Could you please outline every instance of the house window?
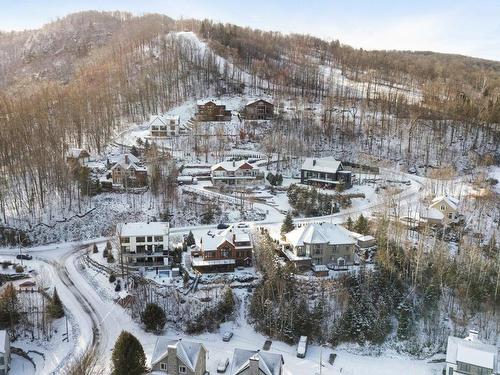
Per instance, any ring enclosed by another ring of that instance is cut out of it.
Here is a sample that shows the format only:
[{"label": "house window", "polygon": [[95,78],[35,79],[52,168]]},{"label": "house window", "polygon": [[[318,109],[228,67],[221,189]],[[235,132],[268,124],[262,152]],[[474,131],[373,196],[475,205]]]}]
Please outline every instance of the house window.
[{"label": "house window", "polygon": [[454,370],[453,367],[449,367],[449,370],[448,375],[453,375],[454,374]]},{"label": "house window", "polygon": [[136,237],[136,242],[145,242],[145,237]]},{"label": "house window", "polygon": [[167,363],[165,363],[161,362],[160,364],[160,368],[161,370],[165,370],[166,372],[167,368]]},{"label": "house window", "polygon": [[155,236],[154,239],[155,242],[163,242],[163,236]]},{"label": "house window", "polygon": [[458,362],[458,371],[468,373],[472,372],[471,371],[471,365],[466,363],[460,362]]},{"label": "house window", "polygon": [[152,242],[153,241],[153,237],[152,236],[148,236],[147,238],[147,242]]},{"label": "house window", "polygon": [[445,210],[445,206],[443,205],[440,206],[441,211],[444,211]]},{"label": "house window", "polygon": [[314,254],[321,254],[321,249],[319,245],[314,245]]},{"label": "house window", "polygon": [[130,238],[128,237],[122,237],[122,242],[124,243],[128,243],[130,242]]},{"label": "house window", "polygon": [[4,365],[4,357],[2,354],[0,357],[0,365]]},{"label": "house window", "polygon": [[453,217],[453,213],[448,213],[448,219],[452,219]]},{"label": "house window", "polygon": [[179,372],[180,374],[184,374],[187,373],[187,370],[185,366],[181,365],[179,367]]}]

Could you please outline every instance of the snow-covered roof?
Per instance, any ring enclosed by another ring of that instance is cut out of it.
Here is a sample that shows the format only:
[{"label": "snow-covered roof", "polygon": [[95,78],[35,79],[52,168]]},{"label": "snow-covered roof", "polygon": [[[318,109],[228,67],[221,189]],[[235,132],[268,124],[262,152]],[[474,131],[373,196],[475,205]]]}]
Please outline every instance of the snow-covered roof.
[{"label": "snow-covered roof", "polygon": [[251,105],[257,102],[262,101],[266,102],[272,105],[274,105],[273,101],[271,100],[260,98],[254,98],[256,99],[249,100],[246,104],[246,106]]},{"label": "snow-covered roof", "polygon": [[298,227],[285,235],[287,242],[293,246],[302,246],[305,244],[328,244],[332,245],[349,244],[355,244],[356,240],[351,236],[347,230],[336,224],[328,223],[323,223],[319,224],[313,223],[306,226]]},{"label": "snow-covered roof", "polygon": [[6,347],[7,335],[7,331],[5,330],[0,330],[0,351],[1,353],[5,353],[6,351]]},{"label": "snow-covered roof", "polygon": [[168,353],[168,348],[176,349],[177,358],[192,371],[196,371],[196,365],[202,348],[206,350],[203,344],[189,341],[179,340],[170,340],[165,337],[159,337],[157,340],[154,348],[151,362],[153,366],[163,359]]},{"label": "snow-covered roof", "polygon": [[325,265],[320,265],[316,264],[312,266],[314,272],[327,272],[328,270],[327,266]]},{"label": "snow-covered roof", "polygon": [[446,357],[446,362],[451,363],[457,363],[457,361],[477,366],[483,367],[488,369],[492,369],[494,374],[498,369],[498,349],[493,345],[486,344],[481,342],[477,339],[472,340],[468,338],[460,338],[449,335],[448,339]]},{"label": "snow-covered roof", "polygon": [[136,222],[134,223],[125,223],[121,225],[120,229],[120,235],[125,237],[146,236],[158,236],[168,234],[169,226],[169,222]]},{"label": "snow-covered roof", "polygon": [[117,156],[119,157],[111,158],[110,157],[110,162],[114,162],[114,166],[110,169],[115,169],[118,165],[122,167],[122,168],[126,170],[132,168],[136,170],[137,171],[148,171],[145,167],[140,165],[140,163],[139,159],[132,154],[128,153],[123,154]]},{"label": "snow-covered roof", "polygon": [[421,210],[420,217],[428,219],[441,220],[445,219],[444,218],[444,213],[439,210],[435,208],[430,207],[428,208],[424,208]]},{"label": "snow-covered roof", "polygon": [[203,248],[204,251],[213,251],[217,249],[220,245],[226,241],[236,247],[236,243],[245,242],[251,242],[251,237],[249,233],[235,226],[231,226],[226,229],[219,232],[214,233],[210,231],[200,237],[200,244]]},{"label": "snow-covered roof", "polygon": [[332,157],[326,157],[322,158],[306,158],[301,168],[303,170],[322,172],[329,173],[336,173],[341,165],[341,162]]},{"label": "snow-covered roof", "polygon": [[234,351],[230,375],[236,375],[245,373],[250,364],[250,359],[258,360],[260,372],[265,375],[277,375],[281,374],[281,367],[284,362],[282,354],[271,353],[267,352],[267,353],[251,350],[247,350],[236,348]]},{"label": "snow-covered roof", "polygon": [[221,168],[227,171],[235,171],[239,170],[242,166],[246,164],[251,167],[248,169],[254,169],[254,167],[245,160],[242,160],[238,161],[227,161],[221,162],[212,166],[211,169],[213,171],[217,169]]},{"label": "snow-covered roof", "polygon": [[224,105],[220,100],[214,99],[200,99],[202,100],[197,100],[197,104],[198,106],[202,105],[206,105],[207,103],[211,102],[217,105]]},{"label": "snow-covered roof", "polygon": [[444,202],[450,207],[454,210],[457,210],[459,202],[459,200],[453,197],[446,195],[442,196],[439,196],[433,199],[431,205],[431,207],[436,206],[442,202]]},{"label": "snow-covered roof", "polygon": [[178,115],[151,115],[150,120],[150,124],[151,124],[156,121],[159,121],[163,123],[163,124],[167,124],[171,121],[175,121],[177,124],[180,120],[180,116]]}]

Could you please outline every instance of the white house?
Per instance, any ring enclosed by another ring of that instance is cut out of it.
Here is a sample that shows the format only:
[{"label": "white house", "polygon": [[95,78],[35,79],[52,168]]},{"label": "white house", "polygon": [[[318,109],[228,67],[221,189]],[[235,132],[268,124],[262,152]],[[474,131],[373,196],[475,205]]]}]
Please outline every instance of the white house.
[{"label": "white house", "polygon": [[0,375],[5,375],[8,373],[10,366],[10,341],[8,333],[6,330],[0,330]]},{"label": "white house", "polygon": [[234,350],[231,368],[230,375],[260,375],[264,374],[269,375],[282,375],[284,362],[283,357],[281,354],[252,350],[248,350],[236,348]]},{"label": "white house", "polygon": [[117,225],[117,235],[120,241],[121,250],[124,257],[124,261],[131,266],[154,266],[159,267],[168,265],[169,233],[169,223],[165,222],[137,222],[135,223],[126,223]]},{"label": "white house", "polygon": [[324,222],[326,223],[314,223],[301,226],[285,234],[282,244],[282,251],[287,258],[301,268],[309,267],[311,264],[318,265],[324,265],[331,264],[335,266],[342,267],[353,264],[354,260],[355,246],[357,243],[356,239],[351,236],[349,231],[338,225]]},{"label": "white house", "polygon": [[455,198],[450,196],[444,195],[446,196],[439,196],[433,199],[430,205],[422,210],[419,217],[429,224],[436,225],[445,225],[458,221],[458,207],[459,201]]},{"label": "white house", "polygon": [[185,128],[181,126],[180,121],[180,116],[156,115],[151,116],[149,127],[150,129],[150,135],[153,137],[171,137],[176,136],[184,132]]},{"label": "white house", "polygon": [[500,374],[499,353],[498,348],[493,345],[485,344],[479,340],[477,331],[471,330],[468,337],[464,338],[460,338],[452,336],[448,337],[446,356],[446,375],[462,374],[473,375],[496,375]]},{"label": "white house", "polygon": [[236,188],[244,188],[253,186],[264,183],[263,174],[259,169],[248,162],[248,161],[243,160],[239,161],[225,161],[212,166],[211,169],[211,178],[213,186]]}]

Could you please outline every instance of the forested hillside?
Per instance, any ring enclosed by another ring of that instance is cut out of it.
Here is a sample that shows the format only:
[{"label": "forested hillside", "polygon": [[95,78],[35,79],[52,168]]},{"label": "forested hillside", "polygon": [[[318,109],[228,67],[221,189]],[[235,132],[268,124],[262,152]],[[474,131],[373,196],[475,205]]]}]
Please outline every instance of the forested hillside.
[{"label": "forested hillside", "polygon": [[[84,147],[98,154],[118,131],[131,122],[142,122],[151,114],[164,112],[188,99],[253,90],[273,96],[281,109],[285,109],[284,100],[323,108],[322,122],[316,122],[306,111],[298,114],[294,120],[284,119],[271,131],[276,141],[267,146],[269,152],[278,149],[285,154],[319,152],[326,147],[349,157],[355,151],[359,158],[374,158],[411,165],[419,163],[436,167],[450,166],[458,172],[480,163],[491,163],[498,158],[500,111],[500,63],[466,57],[425,52],[366,51],[304,35],[286,35],[197,20],[175,21],[163,15],[148,15],[136,17],[126,13],[85,12],[70,15],[36,30],[0,34],[0,119],[2,130],[0,138],[0,164],[4,173],[0,181],[0,204],[4,218],[6,200],[17,214],[28,209],[34,219],[53,195],[70,206],[79,194],[79,185],[66,166],[64,155],[69,146]],[[177,37],[177,31],[193,31],[211,46],[201,53],[197,45],[188,38]]]}]

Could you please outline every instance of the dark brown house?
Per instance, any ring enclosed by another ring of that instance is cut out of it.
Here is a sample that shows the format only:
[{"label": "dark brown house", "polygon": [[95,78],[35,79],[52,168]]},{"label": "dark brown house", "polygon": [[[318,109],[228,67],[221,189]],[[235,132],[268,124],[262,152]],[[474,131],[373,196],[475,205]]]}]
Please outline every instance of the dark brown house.
[{"label": "dark brown house", "polygon": [[217,100],[202,100],[197,102],[197,110],[196,119],[199,121],[231,121],[231,111],[227,110],[225,105],[221,103]]},{"label": "dark brown house", "polygon": [[244,118],[248,120],[268,120],[273,118],[274,114],[274,104],[270,102],[263,99],[257,99],[251,101],[247,103],[244,109]]},{"label": "dark brown house", "polygon": [[232,272],[236,266],[243,266],[247,267],[252,265],[252,256],[253,246],[250,234],[233,226],[223,231],[218,233],[209,232],[200,238],[198,250],[191,253],[192,257],[192,267],[199,272]]}]

